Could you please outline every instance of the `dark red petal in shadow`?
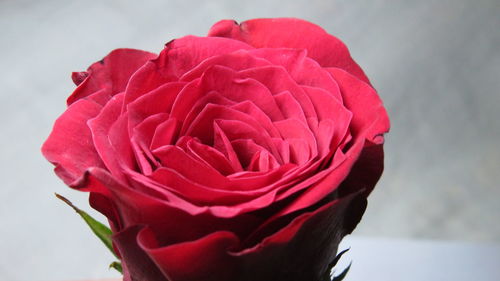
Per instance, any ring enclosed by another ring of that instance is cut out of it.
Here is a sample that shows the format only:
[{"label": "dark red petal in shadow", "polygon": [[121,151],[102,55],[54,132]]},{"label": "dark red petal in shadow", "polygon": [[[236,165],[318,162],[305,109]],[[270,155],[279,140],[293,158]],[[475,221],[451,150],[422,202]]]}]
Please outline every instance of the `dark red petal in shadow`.
[{"label": "dark red petal in shadow", "polygon": [[143,227],[138,225],[127,228],[113,235],[113,241],[119,251],[122,258],[122,263],[124,271],[124,281],[169,281],[159,268],[151,259],[140,247],[137,242],[137,235]]}]

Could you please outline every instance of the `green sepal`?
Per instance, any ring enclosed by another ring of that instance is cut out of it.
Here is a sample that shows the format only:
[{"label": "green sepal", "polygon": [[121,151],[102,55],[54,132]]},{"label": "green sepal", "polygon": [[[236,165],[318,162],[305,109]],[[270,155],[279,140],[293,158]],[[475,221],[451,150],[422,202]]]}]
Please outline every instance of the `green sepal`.
[{"label": "green sepal", "polygon": [[338,275],[334,277],[334,271],[333,269],[336,265],[340,259],[346,252],[350,250],[350,248],[348,248],[337,254],[337,255],[334,259],[329,265],[327,270],[324,275],[323,280],[326,281],[340,281],[344,279],[348,272],[351,266],[352,262]]},{"label": "green sepal", "polygon": [[[111,252],[115,257],[119,259],[114,250],[112,243],[112,231],[105,225],[91,217],[91,216],[82,210],[73,205],[71,201],[59,194],[55,193],[56,197],[64,202],[72,208],[80,215],[90,228],[94,234],[98,237]],[[120,266],[121,269],[121,263]]]},{"label": "green sepal", "polygon": [[332,281],[340,281],[344,279],[348,272],[351,267],[352,263],[352,261],[339,275],[333,277]]},{"label": "green sepal", "polygon": [[112,262],[109,266],[109,268],[113,268],[118,271],[118,272],[123,273],[122,266],[121,262],[117,261]]}]

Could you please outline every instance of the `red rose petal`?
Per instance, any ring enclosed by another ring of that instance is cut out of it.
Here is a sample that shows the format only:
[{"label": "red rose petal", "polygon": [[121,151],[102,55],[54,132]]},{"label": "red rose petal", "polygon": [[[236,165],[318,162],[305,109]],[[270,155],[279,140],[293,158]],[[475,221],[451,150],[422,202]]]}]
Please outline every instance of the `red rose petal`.
[{"label": "red rose petal", "polygon": [[[321,120],[318,124],[318,128],[316,132],[316,137],[320,139],[319,134],[332,139],[332,141],[324,144],[329,148],[336,148],[344,138],[348,131],[353,114],[341,103],[327,92],[322,89],[318,88],[303,86],[303,88],[310,98],[318,115],[319,120]],[[325,132],[322,132],[322,128],[328,128],[319,126],[326,126],[326,120],[329,120],[334,127],[333,135],[325,135]]]},{"label": "red rose petal", "polygon": [[163,123],[170,119],[168,113],[158,113],[148,117],[135,127],[132,131],[131,141],[134,153],[136,157],[138,166],[142,172],[146,175],[150,175],[155,167],[159,166],[159,162],[156,160],[155,156],[151,153],[150,148],[155,131],[158,126]]},{"label": "red rose petal", "polygon": [[271,120],[281,120],[283,117],[273,98],[272,94],[267,87],[258,81],[244,75],[240,75],[236,72],[228,68],[220,66],[214,66],[205,72],[202,78],[203,86],[207,89],[216,91],[225,97],[236,102],[251,101],[267,115],[268,115]]},{"label": "red rose petal", "polygon": [[175,98],[184,87],[186,83],[180,82],[172,82],[161,86],[154,90],[143,95],[127,105],[126,110],[129,117],[129,131],[131,132],[136,125],[149,116],[159,113],[170,113]]},{"label": "red rose petal", "polygon": [[220,128],[224,131],[229,140],[240,139],[253,139],[260,145],[277,154],[273,141],[267,131],[255,120],[246,114],[231,108],[221,106],[212,104],[208,104],[200,113],[187,130],[186,134],[191,136],[196,137],[206,144],[210,144],[213,142],[214,132],[214,123],[218,124]]},{"label": "red rose petal", "polygon": [[206,37],[187,36],[182,38],[174,40],[166,44],[167,54],[169,60],[167,65],[176,75],[179,78],[186,73],[191,70],[205,60],[212,57],[237,51],[252,49],[252,47],[240,41],[232,40],[226,38]]},{"label": "red rose petal", "polygon": [[244,101],[235,104],[231,106],[231,108],[244,113],[256,121],[259,125],[263,127],[269,135],[273,138],[277,138],[281,136],[277,130],[272,123],[272,122],[268,115],[267,115],[251,101]]},{"label": "red rose petal", "polygon": [[290,280],[294,281],[311,280],[321,280],[328,268],[328,264],[334,259],[337,248],[342,237],[351,232],[359,221],[366,207],[366,199],[358,194],[353,195],[337,200],[325,205],[314,211],[305,213],[297,217],[290,223],[255,246],[237,253],[231,253],[243,261],[244,266],[240,268],[241,276],[236,280]]},{"label": "red rose petal", "polygon": [[158,266],[142,249],[137,243],[137,235],[144,226],[136,225],[123,230],[113,235],[113,242],[117,247],[122,258],[123,271],[123,281],[147,280],[162,281],[169,281]]},{"label": "red rose petal", "polygon": [[[276,195],[281,190],[289,187],[302,179],[299,177],[292,177],[295,179],[288,185],[279,185],[279,190],[275,184],[253,191],[244,190],[242,191],[228,189],[224,190],[209,189],[195,183],[187,181],[187,178],[179,177],[179,174],[173,170],[164,170],[170,172],[169,180],[175,180],[175,182],[171,181],[170,184],[174,184],[178,187],[174,189],[167,186],[163,186],[139,173],[132,171],[126,171],[129,175],[135,188],[134,195],[128,196],[132,191],[120,189],[120,193],[115,196],[124,197],[127,203],[139,206],[143,196],[152,196],[158,203],[181,210],[191,215],[198,215],[205,214],[217,218],[231,218],[257,210],[268,206],[274,202],[277,202]],[[286,164],[275,170],[276,172],[267,175],[261,179],[255,180],[275,182],[283,176],[283,173],[294,167],[292,164]],[[153,214],[145,214],[142,212],[128,214],[127,219],[135,220],[138,219],[150,221],[148,218],[153,216]],[[181,192],[190,196],[198,202],[205,202],[204,206],[197,206],[180,195]],[[296,185],[296,192],[311,184],[312,183],[306,182],[302,187]],[[154,172],[158,176],[164,176],[161,168]],[[234,186],[241,190],[242,186],[236,182]],[[243,180],[248,183],[248,177]],[[205,204],[220,204],[211,206]],[[265,183],[260,183],[260,186],[265,185]],[[163,179],[157,179],[162,183]]]},{"label": "red rose petal", "polygon": [[82,176],[85,170],[91,167],[104,167],[104,163],[101,160],[93,144],[91,132],[86,121],[98,115],[101,109],[100,105],[88,100],[79,100],[70,106],[57,120],[50,135],[42,147],[42,152],[45,157],[56,166],[55,170],[59,177],[63,179],[66,184],[69,184]]},{"label": "red rose petal", "polygon": [[133,141],[139,142],[149,149],[151,145],[157,127],[164,123],[168,120],[172,120],[172,118],[169,118],[169,114],[165,112],[161,112],[154,114],[150,115],[132,129],[132,135],[131,137]]},{"label": "red rose petal", "polygon": [[383,134],[388,132],[390,126],[387,113],[380,98],[372,87],[343,70],[335,68],[329,68],[328,70],[332,76],[339,84],[344,101],[344,105],[353,113],[350,129],[352,134],[366,134],[366,138],[371,142],[377,144],[384,143]]},{"label": "red rose petal", "polygon": [[337,83],[332,78],[327,71],[326,71],[315,61],[307,57],[307,51],[300,49],[266,48],[261,49],[257,49],[249,51],[250,53],[263,58],[271,62],[275,65],[283,66],[293,79],[300,85],[323,88],[340,101],[342,100]]},{"label": "red rose petal", "polygon": [[227,176],[226,175],[234,173],[233,169],[225,156],[219,151],[210,146],[203,144],[198,141],[192,140],[187,143],[187,152],[192,156],[204,163],[212,167],[218,171],[223,175]]},{"label": "red rose petal", "polygon": [[347,48],[342,41],[326,32],[319,26],[309,22],[300,19],[290,18],[274,18],[272,19],[255,19],[243,22],[238,25],[235,21],[225,20],[216,23],[210,30],[207,36],[214,36],[231,38],[245,42],[257,48],[285,48],[306,49],[308,52],[308,56],[318,62],[322,67],[334,67],[341,68],[367,83],[370,82],[362,70],[351,57]]},{"label": "red rose petal", "polygon": [[240,41],[223,38],[187,36],[182,38],[174,40],[166,44],[165,48],[156,59],[147,63],[142,67],[131,77],[126,89],[126,93],[125,104],[126,104],[168,82],[177,81],[186,73],[206,59],[211,57],[244,49],[251,49],[252,47]]},{"label": "red rose petal", "polygon": [[243,169],[237,155],[232,146],[230,141],[225,134],[223,130],[219,127],[217,123],[214,123],[214,136],[213,147],[219,151],[224,154],[229,161],[234,171],[237,172],[243,171]]},{"label": "red rose petal", "polygon": [[155,128],[153,137],[151,141],[150,150],[154,150],[162,146],[174,144],[181,126],[180,121],[174,118],[170,118]]},{"label": "red rose petal", "polygon": [[[323,157],[329,153],[332,148],[334,149],[336,147],[331,140],[334,139],[334,135],[337,139],[337,134],[335,125],[334,121],[327,119],[328,120],[323,120],[319,122],[317,131],[315,134],[318,150],[318,156]],[[342,134],[340,129],[338,135]]]},{"label": "red rose petal", "polygon": [[284,163],[289,163],[290,161],[290,147],[289,143],[280,138],[273,138],[273,140],[274,144],[280,155],[283,162]]},{"label": "red rose petal", "polygon": [[279,164],[274,156],[266,150],[262,150],[255,154],[249,165],[249,169],[251,170],[265,172],[275,169],[279,167]]},{"label": "red rose petal", "polygon": [[123,102],[124,93],[113,96],[112,98],[95,118],[88,121],[88,125],[92,133],[94,145],[100,157],[105,164],[108,170],[121,181],[126,182],[120,163],[120,156],[118,157],[115,149],[111,144],[109,137],[109,133],[110,129],[120,116]]},{"label": "red rose petal", "polygon": [[285,91],[274,95],[275,100],[281,111],[286,119],[293,118],[298,121],[302,121],[303,124],[307,125],[307,121],[303,110],[301,106],[298,102],[289,91]]},{"label": "red rose petal", "polygon": [[76,86],[80,85],[89,75],[89,72],[85,71],[81,71],[83,72],[73,72],[71,76],[72,79]]},{"label": "red rose petal", "polygon": [[[270,92],[274,95],[285,91],[289,91],[302,107],[306,118],[313,117],[317,117],[313,106],[308,96],[304,92],[302,88],[295,82],[285,70],[284,68],[276,66],[266,66],[264,67],[257,67],[238,72],[242,77],[246,77],[254,79],[265,85]],[[273,120],[281,120],[270,118]]]},{"label": "red rose petal", "polygon": [[110,53],[100,61],[95,63],[88,68],[84,81],[80,81],[83,76],[78,76],[76,82],[80,82],[77,88],[67,100],[67,104],[69,105],[80,99],[88,96],[105,89],[108,99],[112,96],[124,90],[132,74],[149,60],[154,58],[156,55],[145,51],[132,49],[116,49]]},{"label": "red rose petal", "polygon": [[[342,182],[348,175],[355,161],[360,154],[363,145],[363,141],[358,141],[354,146],[350,148],[346,155],[342,155],[341,151],[337,151],[334,156],[339,159],[334,159],[330,168],[322,171],[311,178],[306,181],[308,181],[317,176],[323,174],[323,178],[310,183],[313,185],[311,185],[292,203],[275,215],[275,217],[280,217],[293,212],[313,205],[335,191]],[[286,191],[281,196],[287,197],[289,195],[297,192],[297,186],[295,186]]]},{"label": "red rose petal", "polygon": [[223,188],[227,179],[211,166],[203,164],[203,163],[190,156],[177,146],[167,145],[152,152],[159,160],[162,164],[162,168],[168,168],[178,173],[184,177],[200,184],[217,188]]},{"label": "red rose petal", "polygon": [[228,250],[234,248],[240,242],[234,233],[224,231],[220,231],[212,233],[200,239],[193,241],[175,244],[165,247],[159,247],[153,232],[145,228],[138,236],[137,239],[141,247],[155,262],[163,271],[170,281],[192,281],[207,280],[232,281],[237,268],[236,264],[236,260],[227,254]]},{"label": "red rose petal", "polygon": [[198,65],[184,74],[179,80],[182,81],[191,81],[202,76],[204,72],[214,65],[223,66],[231,69],[237,71],[259,66],[272,65],[269,61],[255,56],[250,52],[246,50],[237,50],[237,51],[230,53],[210,57],[203,61]]},{"label": "red rose petal", "polygon": [[[294,152],[300,157],[300,155],[308,155],[310,156],[303,160],[308,160],[317,156],[318,152],[318,148],[316,140],[313,134],[307,125],[303,124],[298,120],[294,118],[291,118],[280,121],[274,122],[274,124],[281,134],[283,138],[290,143],[291,150],[298,149],[300,150]],[[296,147],[295,144],[299,144],[303,142],[306,146],[302,150],[302,144]]]},{"label": "red rose petal", "polygon": [[[350,116],[352,115],[340,101],[334,97],[333,97],[331,93],[319,88],[307,86],[302,86],[302,88],[309,97],[314,106],[316,112],[319,120],[329,119],[335,121],[339,119],[341,120],[350,119],[345,116]],[[342,124],[348,126],[348,122],[347,124]]]},{"label": "red rose petal", "polygon": [[276,149],[272,140],[265,130],[261,127],[256,126],[252,126],[253,124],[238,120],[224,119],[214,120],[219,126],[226,134],[226,135],[231,141],[235,140],[246,139],[251,139],[261,146],[275,155],[279,158],[279,155]]},{"label": "red rose petal", "polygon": [[339,194],[342,195],[347,194],[361,190],[364,190],[365,196],[368,196],[375,186],[382,174],[384,167],[384,157],[383,144],[378,145],[373,145],[365,146],[363,150],[351,170],[348,176],[339,187]]},{"label": "red rose petal", "polygon": [[[241,163],[246,170],[253,171],[261,171],[257,161],[257,166],[253,166],[251,165],[255,157],[260,156],[261,152],[267,151],[266,149],[259,145],[255,143],[254,139],[239,139],[231,141],[232,145],[239,158]],[[274,158],[274,160],[277,165],[277,162]]]},{"label": "red rose petal", "polygon": [[223,206],[236,204],[248,199],[251,195],[230,191],[232,190],[224,190],[220,188],[214,188],[198,183],[198,182],[188,178],[176,170],[169,168],[162,167],[155,170],[149,178],[156,183],[153,185],[138,176],[136,179],[147,188],[160,193],[169,198],[175,195],[185,201],[198,206],[202,206],[219,205]]},{"label": "red rose petal", "polygon": [[180,135],[185,135],[187,130],[188,130],[194,121],[200,114],[205,107],[209,104],[220,105],[225,107],[229,107],[237,103],[231,100],[230,100],[222,95],[216,91],[211,91],[206,94],[200,97],[191,108],[184,119],[181,130],[180,131]]},{"label": "red rose petal", "polygon": [[113,123],[109,129],[108,134],[109,141],[110,145],[116,153],[116,158],[120,159],[120,164],[130,168],[135,168],[136,164],[135,156],[131,145],[130,136],[128,129],[129,119],[127,115],[120,115],[117,120]]},{"label": "red rose petal", "polygon": [[131,181],[131,185],[124,185],[120,183],[106,170],[99,168],[92,168],[86,171],[85,178],[77,182],[73,183],[72,187],[85,191],[96,192],[112,198],[121,216],[121,221],[123,226],[133,225],[157,221],[162,221],[169,218],[168,214],[172,212],[178,217],[188,214],[195,216],[204,213],[208,211],[206,207],[198,207],[189,203],[174,195],[158,188],[155,190],[151,188],[154,185],[150,185],[146,190],[144,184],[153,184],[152,180],[149,183],[147,178],[143,175],[133,171],[125,169],[125,173],[129,174]]},{"label": "red rose petal", "polygon": [[[140,246],[171,281],[212,280],[228,281],[237,280],[304,280],[317,279],[326,273],[328,264],[334,259],[338,244],[343,236],[350,233],[360,219],[366,205],[364,197],[355,194],[328,204],[312,212],[303,213],[277,232],[267,237],[261,242],[251,248],[237,250],[240,244],[239,240],[235,234],[227,231],[217,231],[192,241],[167,245],[158,240],[154,230],[150,228],[142,230],[137,237],[137,241]],[[202,256],[204,263],[197,262]],[[134,247],[134,242],[130,241],[130,246]]]}]

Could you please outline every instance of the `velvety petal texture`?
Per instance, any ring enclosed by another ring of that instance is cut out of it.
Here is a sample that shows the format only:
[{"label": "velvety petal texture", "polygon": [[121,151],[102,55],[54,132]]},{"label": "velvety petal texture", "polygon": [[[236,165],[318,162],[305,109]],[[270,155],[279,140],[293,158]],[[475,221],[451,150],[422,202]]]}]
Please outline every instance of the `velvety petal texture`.
[{"label": "velvety petal texture", "polygon": [[124,266],[124,281],[256,281],[321,281],[334,257],[340,240],[354,229],[365,209],[367,197],[382,174],[384,134],[389,130],[389,120],[381,100],[362,70],[354,61],[343,43],[318,26],[300,19],[283,18],[250,20],[240,24],[230,20],[220,21],[211,28],[207,37],[186,36],[169,42],[158,55],[138,50],[126,49],[115,50],[84,72],[75,72],[72,77],[77,87],[68,100],[68,108],[58,119],[42,150],[46,158],[56,166],[55,171],[70,187],[90,193],[90,204],[108,218],[114,234],[113,241]]}]

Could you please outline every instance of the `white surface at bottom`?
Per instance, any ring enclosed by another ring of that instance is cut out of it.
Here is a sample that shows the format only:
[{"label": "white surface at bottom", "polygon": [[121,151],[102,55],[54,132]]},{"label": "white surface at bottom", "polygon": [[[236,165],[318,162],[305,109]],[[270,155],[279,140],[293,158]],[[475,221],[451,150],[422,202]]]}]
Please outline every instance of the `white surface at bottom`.
[{"label": "white surface at bottom", "polygon": [[[500,280],[500,244],[487,244],[441,241],[412,240],[365,238],[353,236],[345,238],[338,251],[351,247],[349,251],[342,257],[336,268],[338,275],[352,260],[352,266],[344,281],[496,281]],[[122,279],[103,279],[93,281],[119,281]]]},{"label": "white surface at bottom", "polygon": [[339,263],[339,273],[352,260],[352,265],[345,281],[481,281],[500,281],[500,244],[472,243],[441,241],[409,240],[365,238],[354,237],[346,237],[341,244],[339,251],[347,248],[351,248],[342,258]]}]

